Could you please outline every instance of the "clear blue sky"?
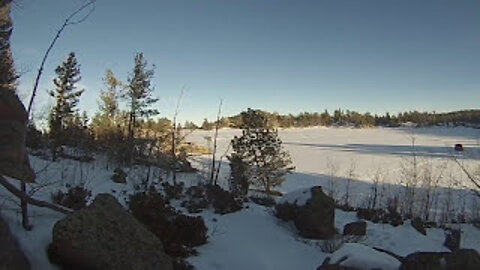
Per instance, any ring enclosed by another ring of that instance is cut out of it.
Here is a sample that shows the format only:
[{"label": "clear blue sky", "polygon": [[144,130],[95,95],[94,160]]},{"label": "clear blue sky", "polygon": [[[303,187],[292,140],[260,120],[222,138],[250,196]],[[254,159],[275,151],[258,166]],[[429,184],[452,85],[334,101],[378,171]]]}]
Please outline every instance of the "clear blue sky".
[{"label": "clear blue sky", "polygon": [[[365,1],[237,0],[196,1],[192,0],[140,0],[134,1],[112,0],[98,0],[95,11],[85,23],[69,28],[61,38],[49,58],[41,85],[37,110],[41,112],[48,100],[45,90],[52,88],[53,70],[70,51],[75,51],[81,64],[82,78],[81,85],[87,89],[80,104],[91,116],[96,111],[99,91],[104,88],[102,78],[109,67],[124,82],[133,66],[133,58],[136,52],[144,52],[146,59],[157,66],[153,83],[160,101],[157,106],[162,116],[171,117],[182,86],[187,87],[179,117],[199,122],[205,117],[214,119],[220,97],[224,99],[224,115],[235,114],[248,107],[257,108],[285,113],[341,108],[378,113],[412,110],[445,111],[480,107],[480,1],[391,1],[387,0]],[[29,92],[43,53],[66,16],[84,2],[79,0],[20,0],[21,7],[13,8],[14,28],[12,45],[17,68],[24,73],[19,83],[22,93]]]}]

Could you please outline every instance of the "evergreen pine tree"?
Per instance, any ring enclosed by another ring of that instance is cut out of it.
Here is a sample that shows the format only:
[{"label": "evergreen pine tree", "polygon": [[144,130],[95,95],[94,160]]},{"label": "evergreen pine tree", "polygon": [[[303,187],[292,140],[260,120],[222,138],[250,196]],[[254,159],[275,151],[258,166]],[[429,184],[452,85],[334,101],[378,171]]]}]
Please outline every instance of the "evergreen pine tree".
[{"label": "evergreen pine tree", "polygon": [[112,71],[108,69],[105,76],[104,80],[107,87],[107,91],[101,91],[99,107],[101,114],[113,120],[115,119],[117,115],[119,110],[118,95],[118,87],[122,86],[122,82],[116,78]]},{"label": "evergreen pine tree", "polygon": [[7,90],[16,91],[16,80],[18,77],[15,71],[14,66],[13,59],[10,47],[10,36],[13,30],[12,21],[10,17],[11,0],[5,0],[0,2],[0,86],[2,90]]},{"label": "evergreen pine tree", "polygon": [[[245,174],[250,176],[250,182],[255,185],[263,188],[266,193],[270,193],[273,188],[281,184],[285,179],[285,175],[294,169],[288,152],[284,151],[282,147],[282,142],[278,135],[278,130],[268,128],[268,122],[265,114],[257,110],[248,109],[246,112],[242,112],[243,127],[242,136],[238,137],[236,135],[232,141],[233,154],[229,157],[231,161],[234,160],[241,165],[242,163],[247,165],[248,170]],[[244,184],[240,183],[235,184],[240,187]],[[237,177],[241,182],[243,176]],[[235,176],[233,174],[231,180],[234,180]],[[240,175],[243,173],[234,172]]]},{"label": "evergreen pine tree", "polygon": [[54,70],[58,77],[53,80],[55,86],[54,90],[50,91],[50,95],[55,98],[55,104],[51,111],[49,120],[50,136],[52,140],[55,153],[57,147],[64,143],[68,142],[68,129],[72,128],[77,110],[79,99],[84,90],[77,90],[76,84],[81,80],[80,67],[76,58],[75,53],[71,52],[63,63]]},{"label": "evergreen pine tree", "polygon": [[124,95],[129,103],[129,124],[128,128],[129,134],[129,139],[133,140],[138,121],[145,117],[153,116],[158,114],[158,110],[151,108],[152,105],[158,101],[158,99],[152,97],[153,89],[151,86],[151,79],[153,78],[154,72],[153,68],[151,69],[147,69],[147,62],[144,58],[143,53],[137,53],[135,57],[135,66],[132,74],[128,81],[128,86]]},{"label": "evergreen pine tree", "polygon": [[147,62],[144,58],[143,53],[137,53],[135,57],[135,65],[132,73],[128,80],[128,85],[125,89],[123,96],[128,102],[128,143],[124,146],[128,148],[121,150],[123,155],[122,160],[131,162],[134,154],[135,146],[135,136],[136,130],[145,116],[146,118],[159,114],[158,110],[152,108],[152,105],[158,101],[158,99],[153,97],[153,87],[151,87],[151,83],[154,73],[154,66],[151,70],[147,68]]}]

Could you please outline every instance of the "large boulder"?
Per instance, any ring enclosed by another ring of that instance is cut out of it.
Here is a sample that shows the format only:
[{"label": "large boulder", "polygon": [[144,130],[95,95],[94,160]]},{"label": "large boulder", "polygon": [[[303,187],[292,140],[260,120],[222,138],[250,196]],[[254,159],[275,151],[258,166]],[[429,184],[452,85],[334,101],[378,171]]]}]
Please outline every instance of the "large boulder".
[{"label": "large boulder", "polygon": [[363,236],[367,235],[366,234],[367,223],[364,221],[355,221],[357,222],[352,222],[347,224],[344,226],[343,235]]},{"label": "large boulder", "polygon": [[[277,216],[285,220],[293,220],[296,227],[302,237],[316,239],[330,239],[335,233],[334,223],[335,207],[334,200],[325,194],[319,185],[308,190],[298,191],[286,195],[285,197],[277,207]],[[288,212],[284,210],[288,208]]]},{"label": "large boulder", "polygon": [[448,248],[453,251],[456,250],[457,250],[460,248],[461,236],[461,231],[458,229],[447,229],[446,232],[444,244],[444,246]]},{"label": "large boulder", "polygon": [[50,259],[68,269],[173,269],[171,258],[164,253],[162,243],[154,234],[149,231],[123,208],[112,195],[105,194],[99,194],[91,205],[76,212],[57,222],[53,229],[52,243],[49,249]]},{"label": "large boulder", "polygon": [[0,173],[18,180],[22,180],[26,182],[33,182],[35,179],[35,174],[29,163],[28,156],[26,153],[25,146],[26,130],[27,114],[23,105],[15,93],[0,86]]},{"label": "large boulder", "polygon": [[422,269],[431,270],[454,270],[454,269],[471,270],[480,269],[480,254],[476,250],[470,249],[459,249],[450,253],[448,252],[417,252],[409,255],[404,259],[400,269],[403,270],[418,270]]},{"label": "large boulder", "polygon": [[0,215],[0,270],[16,269],[17,270],[26,270],[30,269],[30,264],[17,242],[11,233],[7,225]]}]

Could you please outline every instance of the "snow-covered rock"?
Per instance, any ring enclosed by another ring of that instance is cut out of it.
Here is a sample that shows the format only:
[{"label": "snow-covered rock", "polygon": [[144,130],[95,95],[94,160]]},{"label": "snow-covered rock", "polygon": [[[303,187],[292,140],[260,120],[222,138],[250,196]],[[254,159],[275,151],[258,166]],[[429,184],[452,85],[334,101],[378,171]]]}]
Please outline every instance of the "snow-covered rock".
[{"label": "snow-covered rock", "polygon": [[400,267],[401,263],[395,258],[387,254],[373,249],[367,246],[361,244],[355,243],[345,243],[340,249],[335,252],[329,257],[330,259],[329,264],[337,264],[342,266],[351,267],[362,270],[378,269],[387,270],[396,270]]}]

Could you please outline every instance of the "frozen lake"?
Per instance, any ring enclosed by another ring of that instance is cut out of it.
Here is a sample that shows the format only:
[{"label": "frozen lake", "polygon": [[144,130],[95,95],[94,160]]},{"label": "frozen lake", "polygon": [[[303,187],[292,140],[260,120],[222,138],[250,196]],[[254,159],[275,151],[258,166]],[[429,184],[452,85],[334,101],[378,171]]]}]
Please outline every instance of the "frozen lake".
[{"label": "frozen lake", "polygon": [[[327,187],[330,179],[335,179],[333,188],[339,197],[344,192],[343,183],[347,178],[354,179],[354,185],[357,195],[362,195],[370,189],[370,184],[375,178],[389,186],[404,182],[407,174],[413,167],[413,153],[415,153],[418,173],[423,175],[427,170],[433,178],[440,178],[439,186],[460,188],[471,186],[466,176],[455,162],[453,156],[457,157],[460,162],[473,173],[478,171],[480,155],[479,140],[480,130],[462,127],[452,128],[437,127],[421,128],[372,128],[364,129],[325,127],[312,127],[314,128],[278,130],[285,148],[289,151],[296,169],[287,179],[279,189],[286,192],[300,188],[316,185],[322,185]],[[224,129],[219,131],[217,157],[225,153],[232,137],[242,134],[240,130]],[[205,137],[213,137],[214,131],[196,131],[187,138],[195,143],[212,146]],[[228,163],[224,162],[222,166],[221,180],[226,180],[228,176]],[[453,148],[456,143],[464,144],[465,150],[461,153],[455,152]],[[196,158],[205,162],[209,157]]]}]

